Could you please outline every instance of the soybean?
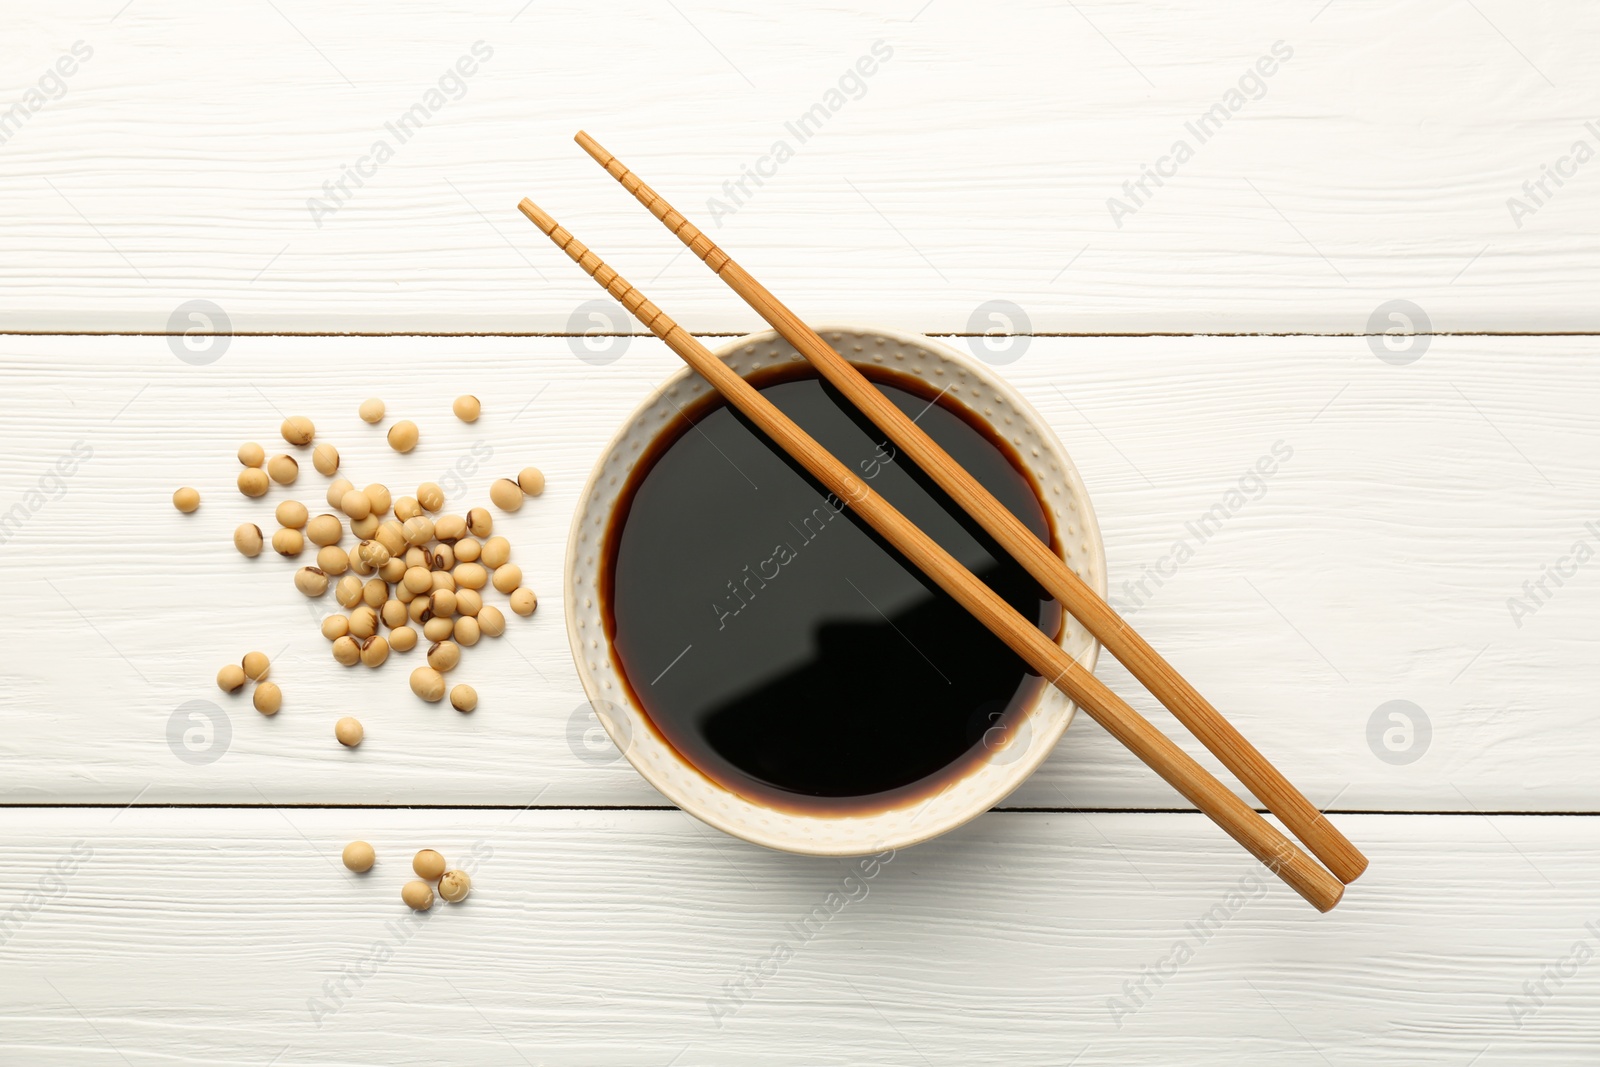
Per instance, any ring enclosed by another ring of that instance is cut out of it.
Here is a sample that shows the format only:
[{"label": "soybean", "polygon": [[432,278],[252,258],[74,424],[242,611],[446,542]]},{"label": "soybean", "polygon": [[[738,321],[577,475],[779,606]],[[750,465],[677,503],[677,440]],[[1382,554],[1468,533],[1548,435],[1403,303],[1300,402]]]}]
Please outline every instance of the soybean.
[{"label": "soybean", "polygon": [[407,496],[394,501],[393,508],[395,518],[403,522],[423,513],[422,507],[415,498]]},{"label": "soybean", "polygon": [[358,410],[359,417],[366,423],[375,424],[382,420],[386,410],[384,402],[377,398],[370,398],[361,404]]},{"label": "soybean", "polygon": [[247,683],[247,678],[241,666],[229,664],[219,670],[217,677],[217,685],[225,692],[232,693],[240,690]]},{"label": "soybean", "polygon": [[284,557],[297,557],[304,548],[305,539],[300,530],[291,528],[281,528],[272,536],[271,543],[274,550]]},{"label": "soybean", "polygon": [[415,695],[429,702],[438,702],[444,695],[446,687],[443,675],[437,670],[431,667],[417,667],[410,676],[410,686]]},{"label": "soybean", "polygon": [[270,488],[271,481],[266,472],[257,467],[246,467],[238,474],[237,485],[241,493],[247,497],[258,498],[266,494]]},{"label": "soybean", "polygon": [[389,520],[380,524],[372,538],[387,549],[391,556],[403,555],[407,546],[404,536],[403,520]]},{"label": "soybean", "polygon": [[466,647],[474,646],[481,638],[481,627],[476,618],[464,615],[454,620],[451,637],[457,644]]},{"label": "soybean", "polygon": [[364,841],[354,841],[345,846],[342,855],[342,863],[350,870],[357,873],[364,873],[371,869],[375,862],[375,850],[370,844]]},{"label": "soybean", "polygon": [[315,544],[324,547],[337,545],[343,538],[343,524],[337,515],[325,513],[308,521],[305,530],[306,536]]},{"label": "soybean", "polygon": [[491,501],[495,506],[505,511],[514,512],[520,509],[524,500],[524,494],[517,483],[508,479],[502,478],[497,480],[491,485],[489,493]]},{"label": "soybean", "polygon": [[333,658],[343,666],[352,666],[360,661],[360,646],[358,641],[353,637],[347,634],[339,637],[334,640],[332,647]]},{"label": "soybean", "polygon": [[464,422],[473,423],[478,419],[481,413],[481,403],[476,396],[468,395],[457,397],[452,406],[453,413]]},{"label": "soybean", "polygon": [[474,562],[480,558],[482,545],[478,541],[472,538],[463,538],[453,545],[454,556],[457,562]]},{"label": "soybean", "polygon": [[241,661],[241,667],[248,678],[253,681],[260,682],[266,679],[270,671],[270,663],[266,655],[258,651],[253,651],[246,654]]},{"label": "soybean", "polygon": [[343,512],[352,519],[358,520],[367,518],[372,512],[372,502],[365,492],[352,489],[346,492],[341,498],[338,505]]},{"label": "soybean", "polygon": [[479,507],[468,510],[466,518],[469,532],[476,537],[483,538],[488,536],[492,533],[493,523],[491,514],[487,509]]},{"label": "soybean", "polygon": [[436,512],[444,505],[445,495],[441,487],[435,483],[425,482],[419,486],[416,498],[421,507],[430,512]]},{"label": "soybean", "polygon": [[242,445],[239,449],[237,455],[241,464],[247,467],[259,468],[265,463],[265,452],[261,445],[251,442]]},{"label": "soybean", "polygon": [[391,448],[400,453],[408,453],[414,449],[419,439],[419,432],[416,424],[408,420],[403,420],[396,423],[389,429],[387,438]]},{"label": "soybean", "polygon": [[344,574],[348,568],[348,557],[346,553],[335,545],[321,547],[317,554],[317,566],[332,577]]},{"label": "soybean", "polygon": [[378,621],[377,611],[363,603],[350,613],[350,635],[355,638],[363,639],[374,636],[377,631]]},{"label": "soybean", "polygon": [[387,638],[392,649],[402,652],[407,652],[417,646],[418,636],[415,630],[408,626],[400,626],[392,629]]},{"label": "soybean", "polygon": [[462,516],[451,514],[440,515],[434,524],[434,535],[439,541],[452,542],[465,535],[467,528],[466,520]]},{"label": "soybean", "polygon": [[452,573],[458,586],[475,590],[481,589],[488,581],[488,573],[484,567],[477,563],[464,563],[457,565]]},{"label": "soybean", "polygon": [[389,511],[392,499],[390,492],[387,487],[379,483],[374,483],[366,487],[363,491],[369,499],[371,513],[380,516]]},{"label": "soybean", "polygon": [[478,697],[475,690],[471,686],[464,684],[454,686],[450,693],[451,704],[457,710],[463,713],[468,713],[474,710],[478,702]]},{"label": "soybean", "polygon": [[258,556],[263,546],[263,534],[259,527],[254,524],[246,523],[237,527],[233,536],[233,542],[237,550],[242,554],[248,557]]},{"label": "soybean", "polygon": [[323,443],[316,446],[313,452],[312,460],[314,468],[322,475],[331,476],[337,472],[340,466],[340,456],[338,450],[330,444]]},{"label": "soybean", "polygon": [[390,649],[389,643],[384,637],[375,635],[361,642],[361,660],[364,665],[373,668],[378,667],[387,660]]},{"label": "soybean", "polygon": [[380,617],[385,626],[389,627],[391,631],[405,625],[408,619],[408,615],[405,604],[395,598],[386,601],[380,609]]},{"label": "soybean", "polygon": [[199,491],[191,487],[183,487],[173,492],[172,501],[177,510],[185,514],[194,512],[200,506],[200,496]]},{"label": "soybean", "polygon": [[442,617],[429,617],[423,624],[423,637],[432,642],[441,642],[450,638],[453,634],[453,623],[451,619]]},{"label": "soybean", "polygon": [[304,528],[308,520],[308,511],[302,503],[292,500],[286,500],[279,504],[275,510],[275,516],[280,525],[289,528],[300,529]]},{"label": "soybean", "polygon": [[505,594],[509,594],[521,587],[522,577],[521,568],[514,564],[506,564],[496,569],[493,578],[493,585],[496,590]]},{"label": "soybean", "polygon": [[419,547],[424,546],[433,539],[435,528],[433,521],[425,516],[418,516],[406,521],[403,526],[403,536],[410,545]]},{"label": "soybean", "polygon": [[326,593],[328,586],[328,575],[318,567],[301,567],[295,574],[295,586],[303,594],[309,597],[320,597]]},{"label": "soybean", "polygon": [[520,471],[516,480],[522,492],[529,496],[538,496],[543,492],[545,485],[545,477],[539,469],[532,467],[528,467]]},{"label": "soybean", "polygon": [[463,901],[469,895],[471,887],[471,880],[465,871],[453,870],[446,873],[441,879],[439,885],[439,896],[447,902],[456,903]]},{"label": "soybean", "polygon": [[277,455],[267,462],[267,471],[272,480],[280,484],[286,485],[294,483],[297,479],[299,471],[299,464],[293,457],[286,455]]},{"label": "soybean", "polygon": [[269,682],[263,682],[258,684],[252,695],[252,701],[255,708],[262,714],[269,717],[274,715],[280,710],[282,702],[282,694],[280,689],[276,684]]},{"label": "soybean", "polygon": [[381,524],[377,514],[369,514],[366,518],[358,520],[352,520],[349,525],[352,533],[359,539],[367,539],[373,536]]},{"label": "soybean", "polygon": [[285,419],[280,428],[280,432],[284,440],[293,445],[304,445],[309,443],[314,439],[315,433],[314,426],[310,420],[302,416],[296,416]]},{"label": "soybean", "polygon": [[469,589],[457,589],[456,610],[461,616],[478,616],[483,608],[482,598],[478,591]]},{"label": "soybean", "polygon": [[499,637],[505,632],[505,619],[503,614],[498,608],[491,606],[483,606],[476,616],[481,632],[485,635],[492,637]]},{"label": "soybean", "polygon": [[[446,673],[458,665],[460,660],[460,647],[450,640],[439,640],[427,651],[427,660],[430,667],[442,673]],[[448,623],[448,620],[430,620],[434,621],[444,621]]]},{"label": "soybean", "polygon": [[335,725],[334,733],[337,740],[343,746],[353,748],[360,744],[364,736],[364,729],[360,721],[352,717],[345,717],[338,720]]},{"label": "soybean", "polygon": [[508,562],[510,556],[511,548],[508,540],[502,536],[494,536],[482,543],[481,561],[486,568],[500,568]]},{"label": "soybean", "polygon": [[328,488],[325,498],[330,507],[338,508],[345,493],[355,490],[354,484],[344,478],[338,478],[333,481]]},{"label": "soybean", "polygon": [[409,907],[417,911],[426,911],[432,907],[434,896],[432,888],[427,882],[419,880],[413,880],[403,886],[401,894],[403,902]]},{"label": "soybean", "polygon": [[413,870],[421,878],[431,881],[435,881],[439,879],[446,873],[447,865],[441,853],[431,849],[424,849],[416,853],[413,859]]},{"label": "soybean", "polygon": [[533,591],[524,586],[515,590],[510,594],[509,602],[513,611],[522,616],[529,616],[534,613],[537,605],[537,598]]},{"label": "soybean", "polygon": [[335,613],[326,617],[321,624],[321,631],[324,637],[331,641],[335,641],[348,634],[348,618],[344,615]]}]

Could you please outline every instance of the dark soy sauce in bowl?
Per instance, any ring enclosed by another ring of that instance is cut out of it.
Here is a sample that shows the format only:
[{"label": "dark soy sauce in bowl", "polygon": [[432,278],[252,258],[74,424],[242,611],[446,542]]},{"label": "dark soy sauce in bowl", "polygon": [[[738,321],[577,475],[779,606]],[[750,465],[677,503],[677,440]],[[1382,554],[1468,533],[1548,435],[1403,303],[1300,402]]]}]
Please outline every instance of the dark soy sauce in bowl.
[{"label": "dark soy sauce in bowl", "polygon": [[[636,704],[665,741],[706,777],[755,803],[802,814],[864,814],[918,802],[992,756],[1044,683],[1010,650],[714,394],[660,433],[635,467],[608,525],[600,590],[614,658]],[[1047,634],[1059,635],[1061,608],[1046,592],[831,386],[802,364],[751,379],[767,398]],[[1047,512],[1010,446],[919,378],[862,365],[861,370],[1035,533],[1055,544]]]}]

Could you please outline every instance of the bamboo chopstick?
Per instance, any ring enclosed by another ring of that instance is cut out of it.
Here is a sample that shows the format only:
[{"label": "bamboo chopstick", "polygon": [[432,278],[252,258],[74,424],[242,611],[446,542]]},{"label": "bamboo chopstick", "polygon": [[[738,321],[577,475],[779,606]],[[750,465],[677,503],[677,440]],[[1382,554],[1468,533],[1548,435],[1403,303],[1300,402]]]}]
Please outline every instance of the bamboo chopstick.
[{"label": "bamboo chopstick", "polygon": [[861,518],[1022,657],[1031,667],[1060,688],[1114,736],[1312,905],[1325,912],[1335,906],[1344,892],[1342,884],[1110,690],[913,523],[875,492],[740,377],[530,200],[524,199],[518,208],[566,254],[785,451],[856,512]]},{"label": "bamboo chopstick", "polygon": [[1364,872],[1368,860],[1297,788],[1103,599],[937,443],[822,338],[687,219],[585,132],[578,132],[575,141],[853,403],[997,541],[1144,686],[1341,880],[1348,883]]}]

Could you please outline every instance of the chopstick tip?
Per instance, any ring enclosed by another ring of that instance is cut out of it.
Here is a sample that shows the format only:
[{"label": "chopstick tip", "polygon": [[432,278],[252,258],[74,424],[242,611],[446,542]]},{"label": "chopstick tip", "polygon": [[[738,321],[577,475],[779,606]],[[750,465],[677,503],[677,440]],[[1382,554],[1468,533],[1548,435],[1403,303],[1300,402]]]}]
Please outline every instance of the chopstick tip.
[{"label": "chopstick tip", "polygon": [[575,136],[574,140],[581,147],[594,159],[604,165],[608,164],[613,157],[591,136],[586,131],[580,130]]},{"label": "chopstick tip", "polygon": [[518,205],[518,209],[548,236],[556,228],[557,224],[551,216],[525,196]]}]

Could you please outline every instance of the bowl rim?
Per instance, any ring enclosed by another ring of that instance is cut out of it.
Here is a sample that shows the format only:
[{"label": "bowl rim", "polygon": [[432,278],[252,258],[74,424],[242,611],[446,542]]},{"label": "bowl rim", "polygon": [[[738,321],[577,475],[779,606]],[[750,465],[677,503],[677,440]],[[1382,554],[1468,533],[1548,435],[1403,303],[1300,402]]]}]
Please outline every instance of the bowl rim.
[{"label": "bowl rim", "polygon": [[[645,763],[632,742],[636,728],[598,712],[599,704],[619,705],[601,692],[585,660],[575,585],[584,520],[597,485],[620,446],[652,410],[662,394],[699,376],[689,365],[681,365],[636,405],[601,449],[582,488],[570,522],[563,570],[565,619],[570,651],[586,698],[613,743],[643,779],[684,812],[732,836],[779,851],[829,857],[868,855],[915,845],[954,830],[993,808],[1028,780],[1053,751],[1077,712],[1077,705],[1063,696],[1064,712],[1049,724],[1038,744],[1030,743],[1008,779],[962,808],[921,827],[914,825],[921,810],[979,771],[968,771],[918,806],[895,808],[865,816],[781,812],[790,821],[836,825],[853,819],[907,816],[898,834],[887,834],[869,849],[830,847],[759,830],[748,822],[716,810],[657,774]],[[1074,500],[1079,535],[1089,564],[1085,580],[1103,598],[1108,594],[1104,545],[1098,521],[1081,477],[1068,451],[1043,416],[989,365],[967,356],[937,337],[868,324],[828,322],[811,327],[819,334],[853,334],[884,338],[900,345],[921,349],[964,368],[1021,416],[1053,459]],[[774,330],[766,329],[726,340],[710,352],[726,363],[746,347],[782,341]],[[770,812],[777,812],[727,789],[703,773],[662,739],[659,743],[681,767],[719,793]],[[1087,645],[1074,659],[1093,672],[1101,647],[1098,640],[1087,634]],[[1030,730],[1043,701],[1052,694],[1043,686],[1025,709]],[[1060,643],[1068,642],[1073,620],[1066,615]],[[960,398],[956,401],[993,426],[992,420]],[[646,713],[628,700],[628,715],[644,719]]]}]

